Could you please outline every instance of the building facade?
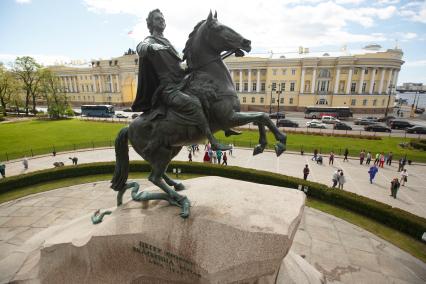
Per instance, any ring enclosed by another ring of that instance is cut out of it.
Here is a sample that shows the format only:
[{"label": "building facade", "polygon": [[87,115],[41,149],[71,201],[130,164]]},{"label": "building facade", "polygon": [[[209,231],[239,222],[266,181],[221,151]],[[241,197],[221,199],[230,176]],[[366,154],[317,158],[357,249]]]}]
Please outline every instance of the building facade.
[{"label": "building facade", "polygon": [[[230,57],[225,60],[234,82],[237,93],[241,103],[241,111],[273,111],[282,110],[303,111],[306,106],[322,105],[327,106],[348,106],[356,113],[383,113],[387,107],[393,106],[399,71],[403,63],[402,58],[403,52],[399,49],[389,49],[385,51],[375,51],[367,50],[363,53],[352,55],[339,55],[331,56],[327,53],[320,55],[301,53],[292,58]],[[67,91],[67,95],[70,102],[75,105],[88,104],[111,104],[123,106],[130,106],[135,97],[137,85],[138,57],[130,50],[123,56],[109,60],[92,61],[89,67],[80,68],[63,66],[54,66],[50,67],[60,78],[62,85]]]}]

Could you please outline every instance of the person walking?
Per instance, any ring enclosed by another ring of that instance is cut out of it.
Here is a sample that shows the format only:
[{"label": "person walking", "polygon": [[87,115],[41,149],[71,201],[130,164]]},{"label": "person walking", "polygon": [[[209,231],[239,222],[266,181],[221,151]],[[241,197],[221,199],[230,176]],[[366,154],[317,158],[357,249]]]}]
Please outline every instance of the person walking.
[{"label": "person walking", "polygon": [[4,164],[0,164],[0,173],[2,177],[2,178],[6,178],[5,169],[6,171],[6,165]]},{"label": "person walking", "polygon": [[340,172],[341,170],[339,169],[333,173],[332,177],[332,181],[333,183],[332,188],[335,188],[338,182],[339,176],[340,176]]},{"label": "person walking", "polygon": [[343,162],[346,161],[348,162],[348,156],[349,152],[347,147],[346,149],[345,147],[344,156]]},{"label": "person walking", "polygon": [[362,165],[364,161],[365,156],[365,152],[363,149],[360,153],[360,165]]},{"label": "person walking", "polygon": [[380,153],[379,162],[379,167],[383,168],[384,167],[385,159],[383,152],[381,155]]},{"label": "person walking", "polygon": [[338,188],[342,190],[343,190],[343,186],[346,181],[343,171],[340,171],[340,173],[338,177]]},{"label": "person walking", "polygon": [[370,177],[370,184],[372,184],[376,174],[377,174],[378,170],[377,166],[374,164],[375,165],[371,166],[368,172]]},{"label": "person walking", "polygon": [[192,162],[192,151],[189,151],[188,158],[188,162]]},{"label": "person walking", "polygon": [[393,157],[393,152],[391,152],[388,154],[388,158],[386,162],[387,165],[391,166]]},{"label": "person walking", "polygon": [[25,170],[29,169],[28,168],[28,160],[25,156],[22,162]]},{"label": "person walking", "polygon": [[211,156],[211,160],[213,164],[216,164],[217,162],[217,156],[216,151],[213,151],[212,149]]},{"label": "person walking", "polygon": [[314,149],[314,154],[311,160],[314,161],[318,160],[317,159],[318,151],[317,149]]},{"label": "person walking", "polygon": [[398,191],[400,187],[400,185],[399,181],[397,177],[395,177],[391,182],[391,195],[395,200],[396,198],[396,196]]},{"label": "person walking", "polygon": [[221,160],[223,155],[223,153],[220,149],[216,151],[216,154],[219,166],[221,164]]},{"label": "person walking", "polygon": [[366,156],[366,165],[370,165],[371,160],[372,156],[370,152],[368,152]]},{"label": "person walking", "polygon": [[232,143],[228,145],[230,146],[229,152],[229,155],[232,156],[233,154],[234,145]]},{"label": "person walking", "polygon": [[330,152],[329,161],[329,165],[334,165],[334,153],[332,152]]},{"label": "person walking", "polygon": [[211,161],[208,151],[205,151],[204,157],[203,158],[203,162],[207,163],[211,163]]},{"label": "person walking", "polygon": [[380,153],[377,153],[375,157],[374,165],[379,165],[380,157]]},{"label": "person walking", "polygon": [[223,160],[222,165],[226,165],[227,167],[227,155],[225,151],[223,154]]},{"label": "person walking", "polygon": [[398,172],[400,172],[404,169],[405,163],[404,158],[400,158],[399,161],[398,168]]},{"label": "person walking", "polygon": [[308,165],[306,164],[303,170],[303,179],[306,180],[307,180],[307,178],[310,172]]},{"label": "person walking", "polygon": [[408,174],[406,169],[403,169],[403,171],[401,173],[400,185],[405,186],[406,181],[407,183],[408,178]]}]

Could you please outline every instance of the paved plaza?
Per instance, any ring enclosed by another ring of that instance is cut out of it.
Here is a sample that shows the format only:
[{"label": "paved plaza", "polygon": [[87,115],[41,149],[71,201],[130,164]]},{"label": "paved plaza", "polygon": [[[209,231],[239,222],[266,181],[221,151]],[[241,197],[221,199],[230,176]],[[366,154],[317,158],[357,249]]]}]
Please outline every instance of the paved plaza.
[{"label": "paved plaza", "polygon": [[[328,160],[326,156],[322,166],[311,160],[312,156],[286,152],[277,159],[275,152],[267,151],[256,156],[252,156],[252,149],[236,148],[233,155],[228,157],[228,164],[231,165],[268,171],[303,178],[302,170],[305,164],[309,165],[310,171],[309,180],[331,185],[332,173],[338,169],[342,169],[347,180],[343,189],[402,209],[422,217],[426,217],[426,165],[422,164],[409,165],[405,166],[409,174],[406,186],[401,186],[396,199],[390,197],[390,181],[395,177],[401,177],[397,170],[397,160],[390,166],[380,167],[373,184],[369,184],[368,165],[359,165],[359,160],[351,159],[345,163],[341,157],[336,158],[333,166],[328,166]],[[40,156],[29,160],[29,169],[25,171],[21,160],[14,161],[6,163],[6,174],[10,176],[43,169],[53,168],[53,162],[64,162],[67,166],[73,163],[67,158],[77,156],[79,164],[104,161],[115,161],[114,149],[110,148],[101,149],[57,154],[56,157],[51,156]],[[188,151],[184,148],[174,160],[187,161]],[[200,152],[194,155],[193,161],[202,162],[204,146],[200,146]],[[143,159],[130,148],[130,160],[136,160]]]},{"label": "paved plaza", "polygon": [[[327,283],[426,283],[426,264],[422,262],[389,243],[366,231],[347,222],[317,210],[306,207],[302,220],[294,239],[292,250],[303,257],[327,278]],[[0,205],[0,283],[7,283],[18,268],[23,254],[19,252],[19,247],[27,240],[47,227],[55,225],[61,225],[73,219],[87,214],[87,218],[97,209],[105,209],[115,206],[116,198],[116,193],[110,189],[108,180],[80,185],[76,185],[29,196]],[[146,180],[138,180],[143,188],[151,184]],[[131,193],[127,192],[124,200],[129,199]],[[177,209],[175,218],[180,218]]]}]

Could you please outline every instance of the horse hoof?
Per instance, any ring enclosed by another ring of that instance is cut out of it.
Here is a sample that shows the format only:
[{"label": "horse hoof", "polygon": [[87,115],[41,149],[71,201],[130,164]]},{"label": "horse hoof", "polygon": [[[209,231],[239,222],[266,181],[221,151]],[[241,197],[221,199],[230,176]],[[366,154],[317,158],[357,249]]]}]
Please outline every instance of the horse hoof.
[{"label": "horse hoof", "polygon": [[284,144],[283,144],[280,142],[276,144],[275,147],[276,156],[278,157],[285,151],[285,147]]},{"label": "horse hoof", "polygon": [[260,144],[259,144],[255,146],[253,150],[253,156],[254,156],[263,152],[265,147]]},{"label": "horse hoof", "polygon": [[185,198],[181,202],[182,207],[181,212],[179,215],[184,219],[189,217],[190,213],[190,203],[189,199]]},{"label": "horse hoof", "polygon": [[179,183],[174,186],[175,191],[181,191],[186,189],[184,185],[181,183]]}]

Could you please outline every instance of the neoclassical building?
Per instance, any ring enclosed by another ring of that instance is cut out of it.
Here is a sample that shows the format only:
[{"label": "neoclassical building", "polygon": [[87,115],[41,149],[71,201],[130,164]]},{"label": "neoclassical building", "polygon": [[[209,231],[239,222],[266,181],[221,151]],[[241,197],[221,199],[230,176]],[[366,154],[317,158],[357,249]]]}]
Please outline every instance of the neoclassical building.
[{"label": "neoclassical building", "polygon": [[[349,106],[354,112],[375,113],[384,112],[388,104],[392,108],[398,78],[398,74],[403,63],[402,57],[403,53],[400,49],[389,49],[381,52],[377,46],[370,46],[357,54],[348,54],[347,52],[318,54],[301,52],[290,56],[276,58],[272,56],[264,57],[230,57],[225,60],[235,84],[236,90],[240,100],[242,111],[276,111],[278,107],[282,110],[294,110],[303,111],[306,106],[322,105],[327,106]],[[137,84],[138,58],[130,49],[124,56],[107,60],[94,60],[84,67],[78,66],[53,66],[49,67],[61,78],[62,85],[66,88],[69,101],[75,105],[86,104],[110,104],[124,106],[129,106],[135,97]]]}]

